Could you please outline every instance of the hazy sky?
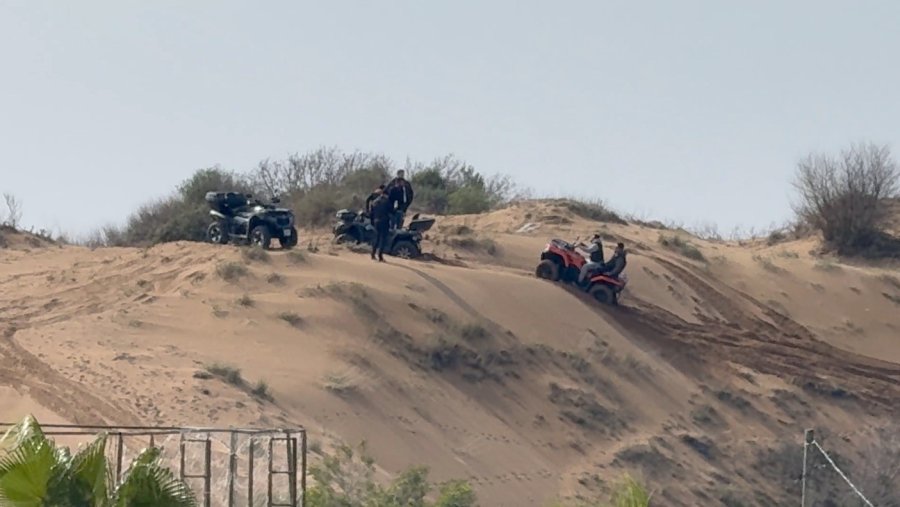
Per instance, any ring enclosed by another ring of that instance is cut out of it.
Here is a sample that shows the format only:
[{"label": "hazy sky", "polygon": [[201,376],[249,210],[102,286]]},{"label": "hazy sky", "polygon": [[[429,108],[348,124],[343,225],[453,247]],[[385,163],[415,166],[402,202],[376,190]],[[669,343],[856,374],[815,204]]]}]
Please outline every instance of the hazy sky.
[{"label": "hazy sky", "polygon": [[570,194],[602,198],[623,211],[693,224],[715,221],[725,233],[735,226],[765,226],[789,217],[790,182],[797,159],[811,150],[835,150],[861,139],[889,144],[900,156],[900,1],[659,1],[655,2],[413,1],[80,1],[0,0],[0,191],[15,193],[25,204],[24,224],[82,234],[106,222],[122,222],[137,205],[165,194],[197,168],[219,164],[228,169],[246,170],[265,157],[281,158],[322,145],[385,152],[399,162],[454,153],[485,173],[507,173],[543,194]]}]

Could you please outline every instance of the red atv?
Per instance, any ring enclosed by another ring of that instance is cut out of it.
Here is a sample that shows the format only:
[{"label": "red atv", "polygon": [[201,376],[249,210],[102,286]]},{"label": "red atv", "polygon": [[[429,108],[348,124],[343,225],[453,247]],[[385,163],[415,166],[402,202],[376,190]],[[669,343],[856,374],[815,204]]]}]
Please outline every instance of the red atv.
[{"label": "red atv", "polygon": [[[578,285],[577,281],[581,268],[588,262],[583,255],[576,251],[575,245],[560,239],[551,239],[541,253],[541,261],[537,266],[535,274],[539,278]],[[584,286],[578,286],[584,290],[601,303],[617,305],[619,295],[627,284],[627,277],[623,274],[617,277],[610,276],[600,273],[589,274],[589,279]]]}]

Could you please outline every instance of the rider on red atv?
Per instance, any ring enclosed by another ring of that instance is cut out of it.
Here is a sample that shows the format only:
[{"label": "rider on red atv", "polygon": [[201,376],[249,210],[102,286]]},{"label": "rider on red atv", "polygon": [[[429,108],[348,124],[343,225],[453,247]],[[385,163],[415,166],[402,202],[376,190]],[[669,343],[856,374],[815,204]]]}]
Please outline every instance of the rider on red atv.
[{"label": "rider on red atv", "polygon": [[578,286],[583,286],[588,273],[596,271],[600,269],[604,266],[604,257],[602,241],[599,234],[594,234],[591,240],[591,245],[586,245],[583,243],[579,243],[575,246],[589,255],[589,261],[582,266],[580,270],[577,282]]},{"label": "rider on red atv", "polygon": [[[618,242],[613,255],[608,262],[604,263],[597,267],[599,273],[601,273],[613,278],[617,278],[625,268],[627,263],[625,248],[623,242]],[[584,285],[584,280],[589,270],[585,269],[594,262],[585,265],[582,269],[579,281],[580,286]]]}]

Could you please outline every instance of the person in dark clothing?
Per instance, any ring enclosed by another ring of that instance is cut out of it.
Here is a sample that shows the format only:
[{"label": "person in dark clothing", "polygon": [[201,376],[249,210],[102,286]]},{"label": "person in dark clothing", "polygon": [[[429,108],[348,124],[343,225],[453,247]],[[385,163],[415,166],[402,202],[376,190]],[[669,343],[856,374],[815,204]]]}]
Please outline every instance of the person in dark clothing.
[{"label": "person in dark clothing", "polygon": [[376,190],[377,197],[371,201],[370,215],[376,234],[373,240],[371,256],[373,260],[377,257],[380,262],[384,262],[383,253],[384,249],[388,246],[388,240],[392,210],[392,202],[387,193],[380,190]]},{"label": "person in dark clothing", "polygon": [[613,277],[618,277],[625,268],[627,263],[625,248],[623,243],[619,242],[614,252],[614,254],[610,259],[603,267],[602,272],[607,275]]},{"label": "person in dark clothing", "polygon": [[365,210],[364,212],[366,216],[371,216],[371,205],[374,200],[378,198],[378,196],[384,192],[385,188],[385,184],[380,184],[367,198],[365,202]]},{"label": "person in dark clothing", "polygon": [[411,185],[409,181],[405,179],[405,170],[398,170],[396,177],[388,183],[387,188],[392,200],[395,205],[394,220],[393,225],[398,228],[402,227],[405,214],[413,199],[414,193]]}]

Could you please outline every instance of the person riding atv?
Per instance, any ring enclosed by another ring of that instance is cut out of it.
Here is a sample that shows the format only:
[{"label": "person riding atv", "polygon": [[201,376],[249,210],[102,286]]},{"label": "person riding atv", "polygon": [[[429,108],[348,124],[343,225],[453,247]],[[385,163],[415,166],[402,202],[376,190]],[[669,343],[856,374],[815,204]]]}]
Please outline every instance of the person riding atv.
[{"label": "person riding atv", "polygon": [[599,234],[594,234],[590,246],[580,242],[574,246],[578,248],[589,255],[589,261],[581,268],[578,279],[578,285],[581,286],[589,273],[602,268],[604,264],[604,257],[602,241]]},{"label": "person riding atv", "polygon": [[612,278],[618,278],[627,265],[627,261],[624,243],[618,242],[613,255],[608,262],[604,263],[601,261],[600,263],[590,262],[585,264],[582,268],[577,285],[585,290],[589,287],[590,283],[585,281],[589,279],[588,273],[595,274],[603,274]]}]

